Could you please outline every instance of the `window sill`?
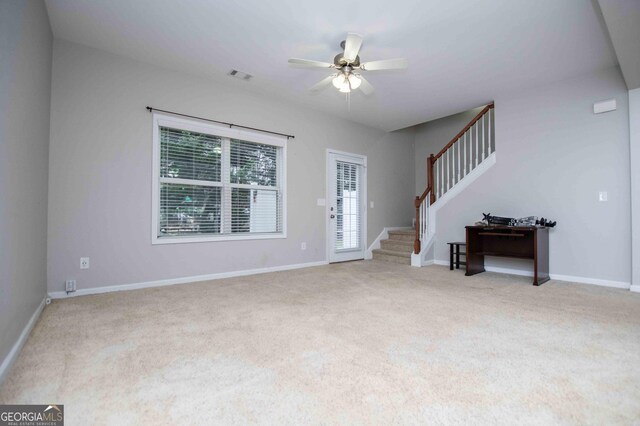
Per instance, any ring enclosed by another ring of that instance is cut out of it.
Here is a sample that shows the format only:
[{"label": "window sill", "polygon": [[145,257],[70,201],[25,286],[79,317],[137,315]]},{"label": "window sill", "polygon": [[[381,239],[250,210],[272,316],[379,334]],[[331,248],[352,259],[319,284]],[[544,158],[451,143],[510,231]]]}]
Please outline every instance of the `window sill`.
[{"label": "window sill", "polygon": [[152,237],[152,245],[176,244],[189,243],[198,243],[211,242],[232,241],[256,240],[275,239],[286,239],[286,233],[271,233],[269,234],[234,235],[206,236],[200,236],[186,237],[182,236],[178,237]]}]

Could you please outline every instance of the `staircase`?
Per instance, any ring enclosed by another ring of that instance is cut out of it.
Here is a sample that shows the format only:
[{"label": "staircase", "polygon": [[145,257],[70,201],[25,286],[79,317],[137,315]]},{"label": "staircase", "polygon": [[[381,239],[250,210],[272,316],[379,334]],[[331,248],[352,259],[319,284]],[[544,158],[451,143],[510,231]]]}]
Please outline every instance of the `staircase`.
[{"label": "staircase", "polygon": [[414,206],[416,210],[413,252],[411,256],[411,266],[422,266],[428,262],[425,258],[428,251],[435,242],[435,213],[437,209],[460,192],[474,180],[495,163],[495,149],[492,113],[495,105],[491,103],[485,107],[447,144],[436,155],[432,154],[427,159],[427,186],[424,192],[415,198]]},{"label": "staircase", "polygon": [[381,248],[372,250],[373,255],[373,259],[386,261],[395,263],[411,265],[411,255],[414,249],[414,243],[415,233],[414,229],[408,228],[406,229],[389,231],[388,234],[389,238],[380,241]]},{"label": "staircase", "polygon": [[[426,259],[427,254],[435,242],[435,228],[436,211],[492,166],[496,162],[494,137],[493,102],[483,108],[459,133],[436,154],[431,154],[427,159],[427,186],[424,192],[415,198],[415,228],[407,229],[395,229],[385,228],[371,248],[371,256],[375,259],[420,267],[432,263],[433,259]],[[388,233],[388,240],[382,238]]]}]

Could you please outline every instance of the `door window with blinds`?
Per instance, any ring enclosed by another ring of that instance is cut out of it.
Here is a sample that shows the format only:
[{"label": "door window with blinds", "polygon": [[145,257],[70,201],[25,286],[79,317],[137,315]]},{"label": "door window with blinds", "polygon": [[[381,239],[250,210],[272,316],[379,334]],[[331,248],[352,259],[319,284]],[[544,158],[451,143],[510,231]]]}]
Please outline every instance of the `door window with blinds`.
[{"label": "door window with blinds", "polygon": [[172,243],[285,237],[285,192],[286,138],[191,120],[187,120],[154,113],[154,171],[152,243]]},{"label": "door window with blinds", "polygon": [[351,250],[360,248],[360,207],[361,203],[360,196],[360,165],[341,161],[337,161],[336,168],[336,229],[335,250]]}]

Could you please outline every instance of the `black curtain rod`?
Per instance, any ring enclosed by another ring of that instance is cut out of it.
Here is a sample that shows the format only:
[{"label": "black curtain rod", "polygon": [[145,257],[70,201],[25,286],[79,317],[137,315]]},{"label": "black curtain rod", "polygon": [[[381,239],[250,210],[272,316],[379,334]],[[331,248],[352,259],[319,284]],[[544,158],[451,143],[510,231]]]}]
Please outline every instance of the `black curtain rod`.
[{"label": "black curtain rod", "polygon": [[211,122],[224,125],[229,126],[229,128],[235,127],[250,130],[287,137],[287,139],[294,139],[296,136],[275,132],[262,129],[239,125],[231,123],[214,120],[185,114],[154,108],[147,106],[146,109],[150,112],[157,111],[185,117]]}]

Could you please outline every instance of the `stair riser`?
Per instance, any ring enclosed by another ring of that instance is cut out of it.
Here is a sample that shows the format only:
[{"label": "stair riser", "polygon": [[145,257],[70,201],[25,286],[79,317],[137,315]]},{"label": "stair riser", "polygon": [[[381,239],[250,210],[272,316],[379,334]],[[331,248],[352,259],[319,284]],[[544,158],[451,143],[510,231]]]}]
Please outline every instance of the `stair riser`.
[{"label": "stair riser", "polygon": [[409,257],[402,257],[383,254],[377,253],[373,253],[373,259],[375,260],[379,260],[388,262],[393,263],[410,265],[411,263],[411,258]]},{"label": "stair riser", "polygon": [[390,232],[389,235],[389,240],[401,241],[412,242],[416,239],[414,234],[402,233],[394,233]]},{"label": "stair riser", "polygon": [[399,240],[382,240],[381,243],[381,248],[387,250],[409,253],[413,252],[413,244],[399,244],[395,242]]}]

